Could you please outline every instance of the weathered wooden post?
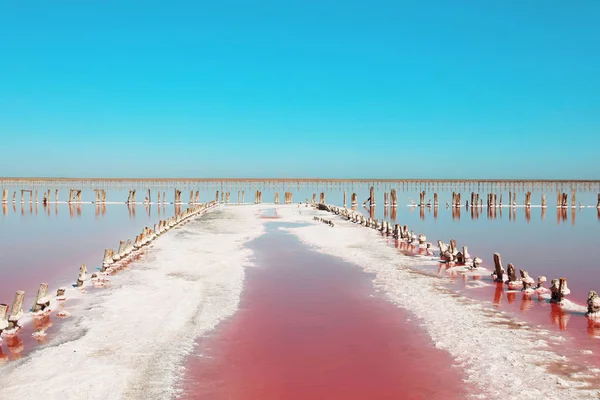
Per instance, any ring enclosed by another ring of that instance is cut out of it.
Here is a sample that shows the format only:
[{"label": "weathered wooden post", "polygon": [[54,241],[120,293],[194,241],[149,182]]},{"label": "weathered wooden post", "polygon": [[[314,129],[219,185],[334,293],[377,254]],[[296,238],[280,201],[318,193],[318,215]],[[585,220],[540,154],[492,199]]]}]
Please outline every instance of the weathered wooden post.
[{"label": "weathered wooden post", "polygon": [[370,188],[370,195],[369,199],[370,203],[370,207],[375,207],[376,203],[375,198],[374,188],[372,185]]},{"label": "weathered wooden post", "polygon": [[274,197],[274,202],[275,204],[279,204],[279,192],[275,192]]},{"label": "weathered wooden post", "polygon": [[386,192],[384,192],[384,207],[388,207],[389,203],[388,197],[388,193]]},{"label": "weathered wooden post", "polygon": [[566,278],[562,278],[558,279],[553,279],[551,289],[551,296],[550,303],[556,303],[560,304],[565,299],[563,298],[567,295],[571,293],[567,286],[567,282]]},{"label": "weathered wooden post", "polygon": [[[356,207],[357,205],[357,195],[356,193],[352,193],[351,198],[351,205],[352,207]],[[599,195],[599,209],[600,207],[600,193]]]},{"label": "weathered wooden post", "polygon": [[59,197],[58,192],[59,194],[59,189],[56,189],[55,192],[55,202],[58,203],[59,201]]},{"label": "weathered wooden post", "polygon": [[102,189],[102,203],[106,203],[106,190]]},{"label": "weathered wooden post", "polygon": [[425,197],[426,193],[427,192],[423,191],[419,193],[419,207],[424,207],[425,205]]},{"label": "weathered wooden post", "polygon": [[393,208],[397,207],[397,193],[395,189],[392,189],[390,194],[391,200],[391,204]]},{"label": "weathered wooden post", "polygon": [[600,194],[598,194],[597,204],[597,208],[600,209]]},{"label": "weathered wooden post", "polygon": [[17,191],[13,192],[12,203],[15,204],[16,202],[16,192]]},{"label": "weathered wooden post", "polygon": [[199,193],[198,189],[195,193],[195,204],[200,204],[199,199]]},{"label": "weathered wooden post", "polygon": [[216,190],[215,201],[216,202],[218,203],[219,201],[219,190]]},{"label": "weathered wooden post", "polygon": [[494,253],[493,257],[495,269],[494,276],[495,274],[495,282],[503,282],[504,268],[503,270],[501,256],[499,253]]},{"label": "weathered wooden post", "polygon": [[547,208],[547,205],[546,198],[545,194],[542,194],[541,199],[541,207],[543,208]]},{"label": "weathered wooden post", "polygon": [[[594,290],[590,290],[588,294],[587,304],[588,306],[588,310],[586,314],[589,317],[595,318],[600,317],[600,296]],[[1,327],[1,311],[0,313],[0,329]]]},{"label": "weathered wooden post", "polygon": [[242,204],[246,203],[245,202],[245,191],[243,190],[241,195],[242,197]]},{"label": "weathered wooden post", "polygon": [[526,270],[520,269],[521,280],[522,282],[523,287],[522,291],[529,291],[533,289],[533,285],[535,282],[533,278],[529,276],[528,272]]},{"label": "weathered wooden post", "polygon": [[33,312],[43,311],[44,309],[48,307],[51,299],[47,292],[48,290],[48,284],[42,282],[39,289],[31,310]]},{"label": "weathered wooden post", "polygon": [[345,209],[346,207],[346,203],[347,205],[346,198],[346,190],[344,190],[343,193],[343,205]]},{"label": "weathered wooden post", "polygon": [[8,329],[12,329],[18,326],[18,320],[23,317],[23,312],[22,307],[23,305],[25,292],[21,290],[16,291],[8,321],[9,321]]},{"label": "weathered wooden post", "polygon": [[320,204],[325,204],[325,192],[321,192],[320,195]]},{"label": "weathered wooden post", "polygon": [[509,263],[507,267],[507,275],[508,279],[507,283],[510,284],[517,281],[516,270],[513,264],[511,263]]},{"label": "weathered wooden post", "polygon": [[576,208],[576,193],[575,189],[572,189],[571,202],[571,206],[572,208]]},{"label": "weathered wooden post", "polygon": [[77,287],[82,287],[86,278],[87,268],[86,269],[86,264],[82,264],[79,270],[79,273],[77,283]]},{"label": "weathered wooden post", "polygon": [[557,191],[557,200],[556,205],[557,203],[557,208],[561,208],[562,206],[562,193],[559,191]]},{"label": "weathered wooden post", "polygon": [[8,313],[9,307],[7,304],[0,304],[0,334],[1,334],[3,330],[7,329],[9,325],[8,317]]},{"label": "weathered wooden post", "polygon": [[2,204],[6,204],[8,201],[8,193],[7,189],[3,189],[2,202]]}]

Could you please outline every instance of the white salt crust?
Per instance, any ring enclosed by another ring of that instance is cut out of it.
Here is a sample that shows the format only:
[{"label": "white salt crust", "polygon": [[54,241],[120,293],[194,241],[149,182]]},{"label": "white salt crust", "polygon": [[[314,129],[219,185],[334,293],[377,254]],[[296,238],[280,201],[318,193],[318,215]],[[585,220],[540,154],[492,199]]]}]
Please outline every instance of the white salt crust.
[{"label": "white salt crust", "polygon": [[[572,361],[556,352],[564,338],[548,331],[533,327],[524,322],[511,319],[496,310],[488,303],[481,303],[456,294],[443,287],[442,282],[439,278],[411,272],[408,267],[428,262],[424,259],[404,256],[388,245],[378,232],[344,220],[322,211],[309,211],[303,207],[301,216],[295,208],[279,208],[278,213],[285,220],[310,223],[310,226],[285,229],[316,250],[357,264],[367,272],[375,274],[374,284],[385,293],[389,300],[413,313],[428,333],[436,348],[447,350],[466,372],[466,380],[475,384],[480,388],[481,394],[472,396],[487,399],[575,399],[598,398],[600,391],[591,389],[582,377],[594,378],[597,374],[585,366],[581,366],[585,373],[580,372],[581,376],[552,374],[546,366],[551,365],[573,365]],[[311,220],[314,215],[327,216],[335,221],[335,229]],[[434,269],[437,263],[429,261]]]},{"label": "white salt crust", "polygon": [[[0,398],[27,399],[39,398],[60,399],[166,399],[174,397],[177,378],[181,375],[183,358],[193,350],[194,339],[212,329],[221,320],[231,315],[237,309],[244,279],[244,267],[251,265],[252,252],[246,247],[246,243],[264,233],[264,224],[256,216],[256,207],[221,207],[181,227],[170,231],[156,241],[139,262],[133,263],[130,270],[125,270],[110,278],[110,286],[83,294],[77,289],[67,289],[65,307],[71,315],[48,345],[42,347],[20,360],[8,363],[0,367]],[[86,281],[87,289],[92,285]]]}]

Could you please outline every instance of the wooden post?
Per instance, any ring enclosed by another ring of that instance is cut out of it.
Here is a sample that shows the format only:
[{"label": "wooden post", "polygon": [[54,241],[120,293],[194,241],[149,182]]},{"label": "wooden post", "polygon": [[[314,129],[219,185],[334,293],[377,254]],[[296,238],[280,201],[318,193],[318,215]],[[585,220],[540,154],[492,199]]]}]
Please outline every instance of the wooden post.
[{"label": "wooden post", "polygon": [[9,307],[7,304],[0,304],[0,334],[1,334],[3,330],[7,329],[9,325],[8,317],[8,313]]},{"label": "wooden post", "polygon": [[[600,296],[594,290],[590,290],[588,294],[588,301],[587,299],[588,310],[586,315],[590,317],[600,317]],[[0,311],[0,329],[1,327],[1,309]]]},{"label": "wooden post", "polygon": [[397,207],[397,193],[395,189],[392,189],[390,194],[391,200],[391,204],[393,208]]},{"label": "wooden post", "polygon": [[47,307],[48,307],[50,302],[50,298],[47,294],[48,288],[48,283],[42,283],[39,289],[31,310],[33,312],[43,311]]},{"label": "wooden post", "polygon": [[6,204],[8,201],[8,193],[7,189],[3,189],[2,202],[2,204]]},{"label": "wooden post", "polygon": [[600,209],[600,194],[598,194],[597,205],[597,209]]},{"label": "wooden post", "polygon": [[[357,205],[357,195],[356,193],[352,193],[351,198],[351,203],[352,207],[358,206]],[[600,207],[600,193],[599,195],[599,209]]]},{"label": "wooden post", "polygon": [[542,208],[546,208],[547,207],[546,198],[545,194],[542,194],[541,199],[541,206]]},{"label": "wooden post", "polygon": [[523,289],[521,290],[526,291],[531,290],[533,289],[533,285],[535,282],[533,278],[531,278],[526,270],[521,269],[520,272]]},{"label": "wooden post", "polygon": [[576,208],[576,192],[573,188],[572,190],[571,199],[571,206],[572,208]]},{"label": "wooden post", "polygon": [[425,191],[421,191],[419,195],[419,205],[420,207],[424,207],[425,205],[425,197],[426,193]]},{"label": "wooden post", "polygon": [[559,304],[563,302],[564,297],[570,293],[570,291],[567,286],[567,282],[566,278],[561,278],[559,279],[553,279],[551,289],[551,297],[550,302]]},{"label": "wooden post", "polygon": [[503,282],[503,275],[505,271],[504,270],[502,266],[502,264],[501,255],[498,253],[494,253],[493,257],[495,268],[495,277],[496,275],[495,281],[498,282]]},{"label": "wooden post", "polygon": [[23,317],[23,312],[22,307],[23,305],[25,292],[19,289],[15,294],[15,296],[12,305],[11,312],[9,316],[9,329],[16,327],[19,319]]},{"label": "wooden post", "polygon": [[80,268],[77,283],[77,287],[79,287],[83,286],[83,284],[86,278],[87,269],[86,268],[86,264],[82,264]]},{"label": "wooden post", "polygon": [[388,193],[386,192],[384,192],[384,207],[388,207],[389,203],[388,197]]},{"label": "wooden post", "polygon": [[242,204],[246,203],[245,202],[245,191],[243,190],[241,195],[242,197]]},{"label": "wooden post", "polygon": [[279,204],[279,192],[275,192],[274,197],[274,202],[275,204]]},{"label": "wooden post", "polygon": [[344,190],[343,193],[343,205],[345,209],[346,207],[346,203],[347,205],[346,198],[346,190]]},{"label": "wooden post", "polygon": [[376,204],[375,199],[374,187],[372,185],[370,188],[370,199],[369,197],[370,203],[370,207],[375,207]]},{"label": "wooden post", "polygon": [[511,263],[509,263],[507,267],[507,270],[508,282],[515,282],[517,279],[516,274],[516,270],[513,264]]}]

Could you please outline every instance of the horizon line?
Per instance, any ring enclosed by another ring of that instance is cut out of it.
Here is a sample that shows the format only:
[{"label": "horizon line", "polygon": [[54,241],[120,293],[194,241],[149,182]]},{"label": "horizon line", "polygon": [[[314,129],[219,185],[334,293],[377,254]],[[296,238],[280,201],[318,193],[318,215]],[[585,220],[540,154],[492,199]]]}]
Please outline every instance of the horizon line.
[{"label": "horizon line", "polygon": [[542,179],[520,178],[463,178],[459,179],[445,178],[330,178],[308,177],[303,178],[295,177],[284,178],[264,177],[258,178],[238,177],[234,178],[216,177],[176,177],[162,178],[154,177],[150,178],[134,177],[119,177],[115,178],[85,177],[0,177],[0,182],[7,181],[101,181],[109,182],[112,181],[167,181],[173,182],[188,181],[203,182],[226,181],[242,181],[261,182],[265,181],[306,182],[312,182],[316,181],[327,182],[528,182],[557,182],[600,183],[600,179],[579,179],[575,178],[567,179]]}]

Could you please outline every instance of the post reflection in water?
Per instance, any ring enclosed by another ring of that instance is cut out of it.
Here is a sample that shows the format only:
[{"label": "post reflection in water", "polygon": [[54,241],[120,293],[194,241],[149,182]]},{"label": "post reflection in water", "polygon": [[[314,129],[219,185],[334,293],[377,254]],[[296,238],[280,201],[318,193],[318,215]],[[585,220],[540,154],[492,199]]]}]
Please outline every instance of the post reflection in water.
[{"label": "post reflection in water", "polygon": [[396,221],[397,217],[397,207],[392,207],[391,212],[391,219],[392,221]]},{"label": "post reflection in water", "polygon": [[523,292],[522,297],[522,299],[520,309],[523,313],[529,310],[533,307],[533,300],[531,294],[528,294]]},{"label": "post reflection in water", "polygon": [[375,217],[375,207],[373,206],[371,207],[369,207],[369,215],[371,219],[374,219]]},{"label": "post reflection in water", "polygon": [[419,207],[420,211],[420,218],[421,220],[425,220],[425,207]]},{"label": "post reflection in water", "polygon": [[500,306],[503,293],[503,283],[497,283],[496,286],[494,293],[494,296],[493,303],[496,308]]},{"label": "post reflection in water", "polygon": [[22,357],[21,353],[22,354],[24,347],[22,339],[16,334],[8,335],[4,337],[6,344],[11,356],[11,360],[18,360]]},{"label": "post reflection in water", "polygon": [[570,319],[570,315],[566,312],[563,309],[560,305],[555,303],[551,303],[551,317],[552,323],[558,326],[560,330],[566,330],[568,321]]},{"label": "post reflection in water", "polygon": [[571,225],[573,226],[575,225],[576,215],[576,208],[572,208],[571,211]]},{"label": "post reflection in water", "polygon": [[512,290],[508,290],[510,291],[507,291],[507,300],[508,304],[512,304],[515,302],[516,298],[516,291]]},{"label": "post reflection in water", "polygon": [[526,207],[525,210],[525,216],[527,223],[529,223],[531,219],[531,211],[530,207]]},{"label": "post reflection in water", "polygon": [[600,336],[600,319],[592,318],[587,317],[588,322],[587,331],[590,337],[593,338]]},{"label": "post reflection in water", "polygon": [[434,206],[433,210],[434,220],[437,220],[438,218],[438,211],[439,207],[438,206]]},{"label": "post reflection in water", "polygon": [[7,215],[8,209],[8,208],[7,204],[2,204],[3,215]]},{"label": "post reflection in water", "polygon": [[384,218],[387,219],[388,217],[388,206],[384,206]]},{"label": "post reflection in water", "polygon": [[547,208],[543,207],[541,209],[541,220],[545,220],[546,216],[546,209]]}]

